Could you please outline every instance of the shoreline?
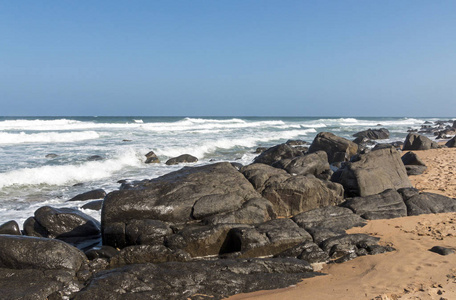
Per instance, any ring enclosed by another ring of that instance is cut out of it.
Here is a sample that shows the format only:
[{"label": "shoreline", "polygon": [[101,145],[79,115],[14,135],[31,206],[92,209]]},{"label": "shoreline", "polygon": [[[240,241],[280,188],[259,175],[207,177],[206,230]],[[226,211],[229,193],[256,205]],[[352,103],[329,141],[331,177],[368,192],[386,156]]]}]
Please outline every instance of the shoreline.
[{"label": "shoreline", "polygon": [[[337,295],[338,299],[379,299],[383,300],[404,299],[456,299],[456,254],[443,256],[428,250],[434,246],[456,248],[456,213],[436,214],[413,216],[392,219],[368,220],[366,226],[352,228],[346,233],[363,233],[379,237],[381,245],[390,244],[397,250],[387,253],[360,257],[342,264],[326,264],[321,271],[327,275],[306,279],[294,286],[278,290],[260,291],[252,293],[235,295],[227,299],[233,300],[312,299],[328,299]],[[428,150],[413,151],[429,167],[422,175],[408,176],[413,186],[423,192],[437,193],[450,197],[456,197],[456,179],[453,175],[456,159],[456,148],[441,148]]]}]

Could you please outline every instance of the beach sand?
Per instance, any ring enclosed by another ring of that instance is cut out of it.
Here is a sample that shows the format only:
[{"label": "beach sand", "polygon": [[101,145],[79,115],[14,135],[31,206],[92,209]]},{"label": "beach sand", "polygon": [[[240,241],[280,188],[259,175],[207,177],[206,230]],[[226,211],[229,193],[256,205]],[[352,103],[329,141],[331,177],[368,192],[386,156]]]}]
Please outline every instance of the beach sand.
[{"label": "beach sand", "polygon": [[[443,256],[428,250],[434,246],[456,248],[456,213],[424,215],[393,219],[369,221],[365,227],[359,228],[353,228],[347,233],[367,233],[381,238],[381,244],[388,244],[394,247],[397,251],[376,255],[359,257],[346,263],[325,265],[321,271],[327,275],[304,280],[295,286],[283,289],[236,295],[228,299],[236,300],[243,299],[380,299],[384,300],[395,299],[456,299],[456,254]],[[456,148],[422,151],[414,151],[425,163],[428,167],[424,174],[410,177],[412,184],[421,191],[437,193],[456,198],[456,180],[454,174],[456,170]]]}]

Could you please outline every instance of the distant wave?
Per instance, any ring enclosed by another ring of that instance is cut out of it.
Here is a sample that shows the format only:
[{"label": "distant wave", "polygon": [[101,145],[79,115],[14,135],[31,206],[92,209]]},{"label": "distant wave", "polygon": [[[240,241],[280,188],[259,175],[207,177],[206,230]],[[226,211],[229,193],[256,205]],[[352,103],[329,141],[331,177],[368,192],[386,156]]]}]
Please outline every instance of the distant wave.
[{"label": "distant wave", "polygon": [[11,144],[34,143],[57,143],[74,142],[93,139],[97,139],[101,136],[97,132],[93,131],[84,131],[82,132],[67,132],[63,133],[55,132],[49,132],[39,133],[27,134],[23,132],[19,133],[8,133],[0,132],[0,144]]},{"label": "distant wave", "polygon": [[186,153],[193,155],[201,159],[207,154],[215,152],[218,149],[231,149],[237,147],[245,147],[249,148],[254,147],[260,143],[266,143],[266,142],[284,139],[289,139],[304,136],[310,133],[315,133],[316,129],[304,129],[300,130],[295,130],[276,132],[274,134],[260,135],[253,137],[248,137],[233,139],[224,138],[215,140],[207,140],[203,141],[199,144],[182,147],[165,147],[161,149],[157,149],[156,154],[171,157],[177,156]]},{"label": "distant wave", "polygon": [[15,170],[0,174],[0,188],[16,185],[60,185],[71,184],[79,182],[84,182],[108,178],[115,172],[127,167],[138,167],[142,165],[142,156],[131,150],[115,158],[102,161],[90,161],[80,164],[52,166],[44,166],[33,168],[24,168]]}]

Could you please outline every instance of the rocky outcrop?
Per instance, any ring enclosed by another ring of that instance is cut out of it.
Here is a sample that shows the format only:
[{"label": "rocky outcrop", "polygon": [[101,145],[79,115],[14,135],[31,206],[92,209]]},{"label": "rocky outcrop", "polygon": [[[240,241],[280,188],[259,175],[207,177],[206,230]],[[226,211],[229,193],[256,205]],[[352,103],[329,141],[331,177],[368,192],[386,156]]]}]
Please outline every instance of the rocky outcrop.
[{"label": "rocky outcrop", "polygon": [[363,137],[371,140],[384,139],[388,139],[389,137],[389,131],[385,128],[382,128],[378,129],[370,129],[366,130],[353,134],[353,137],[358,137],[356,138]]},{"label": "rocky outcrop", "polygon": [[348,161],[353,155],[357,154],[358,150],[358,145],[353,142],[328,132],[322,132],[317,134],[308,151],[311,153],[322,150],[326,152],[328,156],[329,163]]},{"label": "rocky outcrop", "polygon": [[[229,163],[218,163],[199,167],[187,167],[175,172],[150,180],[143,181],[126,187],[126,189],[112,192],[105,197],[102,213],[103,234],[104,244],[119,247],[127,247],[129,238],[125,228],[126,224],[132,220],[157,220],[169,223],[184,223],[196,220],[213,220],[214,216],[224,214],[228,218],[233,218],[246,216],[247,210],[245,202],[262,197],[255,190],[247,179]],[[269,214],[267,205],[257,205],[251,203],[257,212],[263,207],[266,211],[262,214]],[[241,211],[237,215],[235,211]]]},{"label": "rocky outcrop", "polygon": [[87,203],[80,207],[83,209],[86,209],[91,210],[100,211],[102,207],[103,201],[104,200],[96,200]]},{"label": "rocky outcrop", "polygon": [[332,180],[341,183],[344,187],[345,191],[348,196],[366,196],[378,194],[388,189],[395,189],[412,187],[398,151],[393,148],[385,148],[358,155],[353,161],[346,164],[344,168],[340,169],[333,175]]},{"label": "rocky outcrop", "polygon": [[407,175],[419,175],[423,173],[427,168],[427,167],[421,159],[413,152],[410,151],[403,155],[401,159],[405,166],[406,167]]},{"label": "rocky outcrop", "polygon": [[288,258],[278,259],[226,260],[190,262],[171,262],[159,264],[136,264],[101,272],[91,279],[87,287],[72,299],[77,300],[110,299],[132,299],[140,297],[146,299],[201,299],[205,297],[212,299],[222,299],[234,294],[285,287],[295,284],[305,278],[316,276],[311,267],[306,261]]},{"label": "rocky outcrop", "polygon": [[148,152],[145,156],[146,156],[146,161],[144,162],[148,164],[153,163],[160,163],[160,161],[157,155],[152,151]]},{"label": "rocky outcrop", "polygon": [[13,235],[22,235],[18,223],[15,221],[10,221],[0,225],[0,235],[4,234]]},{"label": "rocky outcrop", "polygon": [[290,219],[276,219],[258,225],[249,227],[233,228],[229,233],[227,239],[227,245],[230,246],[224,250],[229,253],[236,252],[240,252],[238,257],[243,258],[260,257],[276,255],[290,248],[307,241],[312,241],[312,238],[310,234],[300,227]]},{"label": "rocky outcrop", "polygon": [[332,171],[331,171],[326,152],[322,151],[317,151],[317,152],[299,156],[292,159],[283,159],[273,164],[274,167],[282,168],[292,175],[313,175],[318,178],[322,179],[327,180],[331,177]]},{"label": "rocky outcrop", "polygon": [[61,270],[69,270],[74,272],[78,271],[86,260],[84,253],[72,246],[62,241],[50,239],[22,236],[0,235],[0,268],[19,269]]},{"label": "rocky outcrop", "polygon": [[411,188],[409,189],[404,189],[398,190],[402,195],[407,208],[408,215],[411,216],[423,214],[439,213],[454,212],[456,211],[456,199],[450,198],[442,195],[431,193],[420,193],[415,189]]},{"label": "rocky outcrop", "polygon": [[264,164],[252,164],[241,169],[241,171],[248,180],[252,183],[256,190],[260,193],[273,204],[275,212],[280,216],[289,216],[313,209],[325,206],[335,205],[342,202],[343,192],[342,186],[331,182],[318,179],[311,175],[303,176],[301,175],[293,176],[282,170],[277,169]]},{"label": "rocky outcrop", "polygon": [[389,189],[379,194],[362,197],[358,197],[347,199],[342,205],[352,210],[356,214],[361,216],[362,218],[370,220],[395,218],[407,216],[407,208],[400,194],[397,191]]},{"label": "rocky outcrop", "polygon": [[255,158],[254,163],[260,163],[270,165],[272,165],[277,162],[284,159],[292,159],[299,156],[303,155],[302,152],[287,144],[279,144],[264,151],[257,157]]},{"label": "rocky outcrop", "polygon": [[102,189],[98,189],[90,191],[80,194],[79,194],[67,201],[83,201],[97,199],[102,199],[106,196],[106,192]]},{"label": "rocky outcrop", "polygon": [[452,138],[444,145],[450,148],[456,147],[456,136]]},{"label": "rocky outcrop", "polygon": [[172,158],[166,161],[165,165],[174,165],[182,163],[193,163],[198,161],[199,160],[195,157],[191,155],[188,154],[184,154],[177,157]]},{"label": "rocky outcrop", "polygon": [[438,144],[425,136],[419,134],[413,133],[409,133],[406,138],[405,141],[403,148],[404,151],[409,150],[425,150],[434,149],[438,148]]},{"label": "rocky outcrop", "polygon": [[110,258],[110,267],[116,267],[131,264],[159,263],[174,261],[182,261],[180,262],[188,261],[191,259],[190,255],[184,251],[180,250],[172,250],[168,248],[163,245],[139,245],[135,246],[129,246],[121,250],[115,255]]}]

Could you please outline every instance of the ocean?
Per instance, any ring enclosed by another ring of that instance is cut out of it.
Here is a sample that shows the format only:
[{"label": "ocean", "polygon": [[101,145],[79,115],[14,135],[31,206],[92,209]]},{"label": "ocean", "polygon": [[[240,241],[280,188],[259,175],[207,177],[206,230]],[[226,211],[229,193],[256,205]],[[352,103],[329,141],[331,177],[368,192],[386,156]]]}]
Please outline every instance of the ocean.
[{"label": "ocean", "polygon": [[[288,117],[203,117],[199,118],[175,117],[0,117],[0,224],[15,219],[20,225],[41,206],[66,207],[80,208],[86,201],[66,202],[79,193],[101,188],[108,192],[118,189],[120,185],[117,181],[126,179],[133,180],[150,179],[180,169],[183,165],[166,166],[166,159],[184,154],[190,154],[197,157],[199,161],[190,165],[201,165],[221,161],[229,161],[249,165],[257,154],[253,153],[257,147],[267,147],[285,142],[289,139],[301,139],[311,143],[318,132],[327,131],[352,140],[354,133],[370,128],[387,128],[390,132],[390,139],[380,142],[404,141],[408,129],[419,129],[424,122],[440,120],[439,118],[370,118]],[[162,162],[158,164],[145,164],[145,154],[153,150]],[[99,219],[99,212],[83,210],[87,214]],[[90,161],[89,156],[99,155],[102,160]],[[56,157],[45,157],[49,154],[56,154]]]}]

